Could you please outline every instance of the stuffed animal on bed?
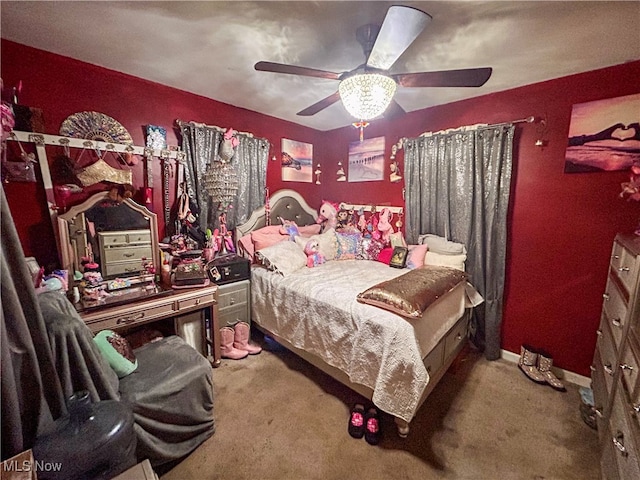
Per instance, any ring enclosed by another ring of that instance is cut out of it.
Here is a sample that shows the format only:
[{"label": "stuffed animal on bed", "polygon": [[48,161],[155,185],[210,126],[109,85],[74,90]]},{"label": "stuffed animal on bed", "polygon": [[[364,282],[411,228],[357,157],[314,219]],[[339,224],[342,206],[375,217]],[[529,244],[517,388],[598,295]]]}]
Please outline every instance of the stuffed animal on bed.
[{"label": "stuffed animal on bed", "polygon": [[380,238],[386,246],[390,241],[390,236],[394,231],[393,227],[390,223],[393,215],[388,208],[383,208],[380,214],[379,221],[376,229],[380,232]]},{"label": "stuffed animal on bed", "polygon": [[316,223],[321,224],[323,232],[331,228],[336,228],[337,224],[337,219],[338,205],[328,201],[324,200],[321,205]]},{"label": "stuffed animal on bed", "polygon": [[299,236],[300,234],[297,224],[293,221],[282,219],[282,225],[279,230],[279,233],[283,235],[289,235],[289,241],[295,241],[295,237]]},{"label": "stuffed animal on bed", "polygon": [[307,256],[307,267],[313,267],[325,263],[325,256],[319,252],[319,244],[317,240],[313,239],[307,242],[304,249],[304,252]]}]

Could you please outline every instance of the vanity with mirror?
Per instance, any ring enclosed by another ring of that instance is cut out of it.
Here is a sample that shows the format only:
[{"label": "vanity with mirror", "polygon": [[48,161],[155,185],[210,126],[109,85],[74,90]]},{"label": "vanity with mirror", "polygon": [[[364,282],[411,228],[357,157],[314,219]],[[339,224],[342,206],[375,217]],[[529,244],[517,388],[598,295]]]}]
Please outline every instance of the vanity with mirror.
[{"label": "vanity with mirror", "polygon": [[108,192],[99,192],[57,217],[62,268],[67,270],[72,278],[77,271],[98,270],[103,280],[99,286],[102,293],[97,299],[83,296],[74,304],[81,317],[93,332],[108,329],[119,331],[128,331],[153,322],[154,326],[162,324],[165,330],[180,335],[202,354],[209,357],[214,366],[219,366],[221,355],[218,334],[217,285],[185,289],[174,289],[156,282],[154,271],[159,270],[161,255],[159,246],[157,218],[156,214],[130,199],[115,201],[109,198]]}]

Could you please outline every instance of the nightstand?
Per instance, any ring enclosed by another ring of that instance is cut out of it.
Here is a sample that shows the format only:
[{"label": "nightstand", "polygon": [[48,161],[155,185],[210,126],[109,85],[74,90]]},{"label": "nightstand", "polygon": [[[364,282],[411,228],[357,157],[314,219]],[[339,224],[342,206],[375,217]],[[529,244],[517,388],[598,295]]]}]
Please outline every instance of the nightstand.
[{"label": "nightstand", "polygon": [[241,321],[251,324],[250,309],[250,280],[246,279],[218,286],[218,309],[219,327],[232,326]]}]

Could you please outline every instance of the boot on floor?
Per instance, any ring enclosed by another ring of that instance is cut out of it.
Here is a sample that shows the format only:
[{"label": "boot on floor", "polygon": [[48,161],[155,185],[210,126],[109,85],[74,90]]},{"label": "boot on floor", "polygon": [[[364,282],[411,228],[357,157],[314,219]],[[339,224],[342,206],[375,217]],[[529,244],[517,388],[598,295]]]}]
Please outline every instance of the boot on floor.
[{"label": "boot on floor", "polygon": [[538,353],[538,370],[542,375],[547,383],[553,388],[559,391],[567,391],[563,384],[554,374],[551,369],[553,362],[552,358],[542,353]]},{"label": "boot on floor", "polygon": [[248,356],[248,352],[244,350],[240,350],[234,347],[234,341],[235,333],[233,328],[227,326],[220,329],[221,345],[221,354],[222,358],[225,358],[237,360],[244,358]]},{"label": "boot on floor", "polygon": [[541,384],[547,383],[546,378],[538,369],[538,354],[533,351],[530,348],[523,345],[521,348],[521,353],[518,366],[528,378],[536,383]]},{"label": "boot on floor", "polygon": [[250,342],[250,325],[245,322],[239,322],[234,325],[234,331],[235,335],[234,338],[233,347],[242,351],[246,351],[248,354],[252,355],[259,354],[263,349],[259,346]]}]

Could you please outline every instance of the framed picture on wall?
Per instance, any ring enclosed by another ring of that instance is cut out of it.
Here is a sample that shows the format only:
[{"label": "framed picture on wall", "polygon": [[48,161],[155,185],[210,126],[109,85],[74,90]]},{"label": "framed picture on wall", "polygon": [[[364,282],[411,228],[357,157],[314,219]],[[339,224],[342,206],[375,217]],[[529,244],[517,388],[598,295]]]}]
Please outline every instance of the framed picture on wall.
[{"label": "framed picture on wall", "polygon": [[640,94],[618,97],[573,105],[568,137],[568,144],[565,155],[565,173],[573,173],[605,171],[627,170],[636,162],[640,162]]},{"label": "framed picture on wall", "polygon": [[312,183],[313,179],[313,145],[306,143],[283,138],[281,146],[281,169],[283,181],[304,182]]},{"label": "framed picture on wall", "polygon": [[383,180],[384,174],[384,163],[385,137],[378,137],[356,142],[349,143],[348,178],[348,182],[353,182],[376,181]]}]

